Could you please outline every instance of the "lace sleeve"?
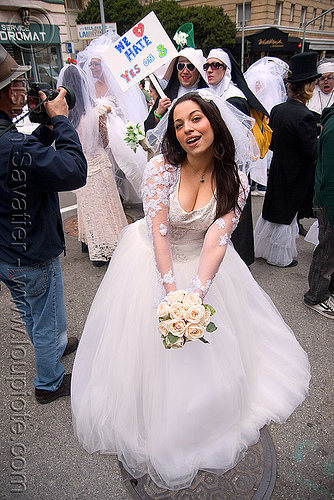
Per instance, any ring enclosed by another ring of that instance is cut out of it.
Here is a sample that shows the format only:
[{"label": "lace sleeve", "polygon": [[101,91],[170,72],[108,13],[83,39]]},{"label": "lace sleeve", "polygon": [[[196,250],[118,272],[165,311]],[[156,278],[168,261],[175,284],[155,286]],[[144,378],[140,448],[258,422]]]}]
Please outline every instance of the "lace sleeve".
[{"label": "lace sleeve", "polygon": [[169,206],[169,196],[176,179],[176,168],[165,164],[163,157],[160,155],[155,157],[148,163],[144,174],[143,187],[143,205],[148,231],[153,244],[156,265],[158,276],[158,282],[164,286],[165,294],[176,289],[176,285],[170,248],[169,239],[169,218],[168,214]]},{"label": "lace sleeve", "polygon": [[240,210],[237,206],[234,211],[228,213],[214,222],[208,230],[204,241],[196,277],[191,280],[189,291],[197,292],[202,299],[206,295],[224,257],[229,239],[232,233],[237,226],[243,209],[245,205],[249,191],[249,187],[247,178],[245,174],[239,172],[241,183],[239,193],[238,203]]}]

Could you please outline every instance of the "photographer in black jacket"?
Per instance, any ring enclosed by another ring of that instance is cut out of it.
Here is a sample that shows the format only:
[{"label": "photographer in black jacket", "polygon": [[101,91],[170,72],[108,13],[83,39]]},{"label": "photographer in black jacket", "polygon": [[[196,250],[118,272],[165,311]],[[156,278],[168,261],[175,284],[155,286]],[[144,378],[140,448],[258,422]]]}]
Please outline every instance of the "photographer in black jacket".
[{"label": "photographer in black jacket", "polygon": [[[65,248],[58,196],[58,191],[73,190],[82,186],[86,183],[87,165],[77,133],[68,120],[68,107],[65,99],[66,89],[60,89],[59,94],[55,99],[44,104],[46,112],[51,119],[52,126],[40,125],[32,134],[27,136],[18,132],[11,119],[21,112],[26,100],[25,73],[31,69],[27,66],[19,66],[0,44],[0,258],[0,278],[10,290],[34,347],[36,371],[34,382],[36,400],[40,403],[48,403],[62,396],[70,395],[70,374],[64,375],[65,370],[60,361],[61,357],[74,351],[79,343],[75,337],[67,338],[63,285],[59,256]],[[46,94],[39,92],[40,99],[45,100]],[[51,145],[55,140],[55,148]]]}]

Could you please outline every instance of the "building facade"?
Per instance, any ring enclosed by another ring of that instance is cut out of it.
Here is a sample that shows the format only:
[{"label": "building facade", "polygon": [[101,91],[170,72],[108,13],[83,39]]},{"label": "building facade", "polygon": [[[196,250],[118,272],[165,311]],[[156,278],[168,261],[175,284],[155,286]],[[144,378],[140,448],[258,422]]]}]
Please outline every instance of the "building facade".
[{"label": "building facade", "polygon": [[47,83],[54,87],[57,81],[58,73],[68,57],[75,55],[76,51],[82,50],[86,44],[79,43],[77,29],[75,21],[79,11],[84,8],[84,0],[2,0],[0,7],[0,42],[19,64],[29,64],[32,68],[29,80]]},{"label": "building facade", "polygon": [[[304,40],[304,50],[318,51],[319,57],[334,57],[334,0],[294,0],[290,1],[270,0],[246,0],[244,4],[244,28],[242,28],[243,22],[243,2],[233,3],[229,0],[178,0],[181,6],[201,6],[205,5],[223,7],[225,12],[236,24],[238,31],[234,53],[240,61],[242,32],[243,29],[245,44],[245,61],[249,64],[266,55],[274,55],[288,61],[294,53],[301,52]],[[311,22],[306,28],[304,37],[304,24],[329,10],[327,14]]]}]

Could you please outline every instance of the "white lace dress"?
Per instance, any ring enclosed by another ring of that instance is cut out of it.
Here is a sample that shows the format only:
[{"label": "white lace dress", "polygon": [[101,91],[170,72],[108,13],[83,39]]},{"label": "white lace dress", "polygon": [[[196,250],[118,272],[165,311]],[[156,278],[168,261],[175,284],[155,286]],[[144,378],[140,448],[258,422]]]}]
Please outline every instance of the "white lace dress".
[{"label": "white lace dress", "polygon": [[[82,118],[77,129],[87,161],[88,168],[86,185],[76,191],[78,220],[78,239],[88,245],[89,257],[91,261],[108,261],[116,246],[120,232],[127,223],[114,177],[112,167],[107,154],[99,141],[98,132],[99,117],[107,114],[105,106],[98,106],[96,110],[96,117],[95,130],[86,131],[85,115]],[[91,151],[87,150],[86,146],[88,133],[90,134],[89,141]],[[92,136],[96,135],[92,141]]]},{"label": "white lace dress", "polygon": [[[215,198],[202,208],[186,213],[180,205],[178,195],[180,169],[164,164],[162,157],[154,157],[147,166],[143,195],[146,218],[128,226],[124,231],[91,308],[74,362],[72,378],[72,408],[75,433],[86,451],[116,454],[131,475],[138,478],[148,472],[159,487],[178,489],[189,486],[199,469],[223,473],[232,468],[242,458],[244,451],[258,440],[260,428],[271,421],[283,422],[306,397],[310,375],[307,356],[269,298],[257,284],[246,266],[228,241],[239,215],[237,211],[215,221]],[[163,282],[176,283],[177,288],[204,289],[206,293],[205,302],[211,304],[217,312],[212,318],[218,330],[205,336],[210,343],[192,342],[179,349],[165,350],[157,329],[156,302]],[[241,189],[239,205],[244,206],[245,196]],[[240,174],[243,184],[247,186],[246,176]]]}]

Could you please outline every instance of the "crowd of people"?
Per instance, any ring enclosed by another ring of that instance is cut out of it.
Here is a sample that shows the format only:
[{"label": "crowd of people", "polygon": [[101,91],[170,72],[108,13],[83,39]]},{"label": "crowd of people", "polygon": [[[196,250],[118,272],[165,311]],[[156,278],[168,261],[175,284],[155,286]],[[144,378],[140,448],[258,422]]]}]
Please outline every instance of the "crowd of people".
[{"label": "crowd of people", "polygon": [[[0,45],[0,142],[3,153],[0,163],[0,279],[8,286],[34,347],[36,364],[35,399],[44,404],[71,394],[74,432],[87,452],[114,453],[134,479],[148,474],[159,487],[174,490],[189,487],[199,469],[222,474],[237,465],[247,448],[258,441],[260,429],[272,421],[283,423],[307,396],[310,377],[308,357],[274,305],[252,277],[249,266],[259,257],[271,265],[288,268],[298,265],[296,240],[304,217],[316,217],[319,225],[318,241],[309,272],[309,289],[303,298],[306,306],[328,318],[334,319],[334,171],[333,167],[334,121],[334,60],[317,61],[316,52],[293,55],[289,65],[277,58],[262,58],[243,75],[230,51],[214,47],[206,58],[196,46],[184,48],[156,74],[160,88],[150,81],[147,93],[144,81],[128,90],[126,99],[103,58],[103,52],[118,36],[108,33],[95,40],[77,56],[77,64],[65,65],[58,78],[59,94],[52,102],[39,92],[51,124],[42,124],[29,136],[20,135],[12,121],[24,105],[24,76],[30,68],[18,65]],[[63,287],[59,256],[65,247],[57,192],[74,189],[77,196],[79,240],[95,266],[109,264],[90,310],[79,345],[76,337],[67,338]],[[147,163],[147,152],[140,146],[134,151],[124,141],[128,121],[142,125],[152,157]],[[17,186],[24,183],[24,207],[29,220],[24,233],[15,233],[16,218],[21,217]],[[263,211],[253,231],[250,188],[264,196]],[[144,218],[128,226],[123,205],[143,202]],[[251,131],[258,116],[270,129],[271,141],[260,145]],[[72,374],[65,374],[60,358],[77,350]],[[68,111],[63,86],[74,89],[77,104]]]}]

